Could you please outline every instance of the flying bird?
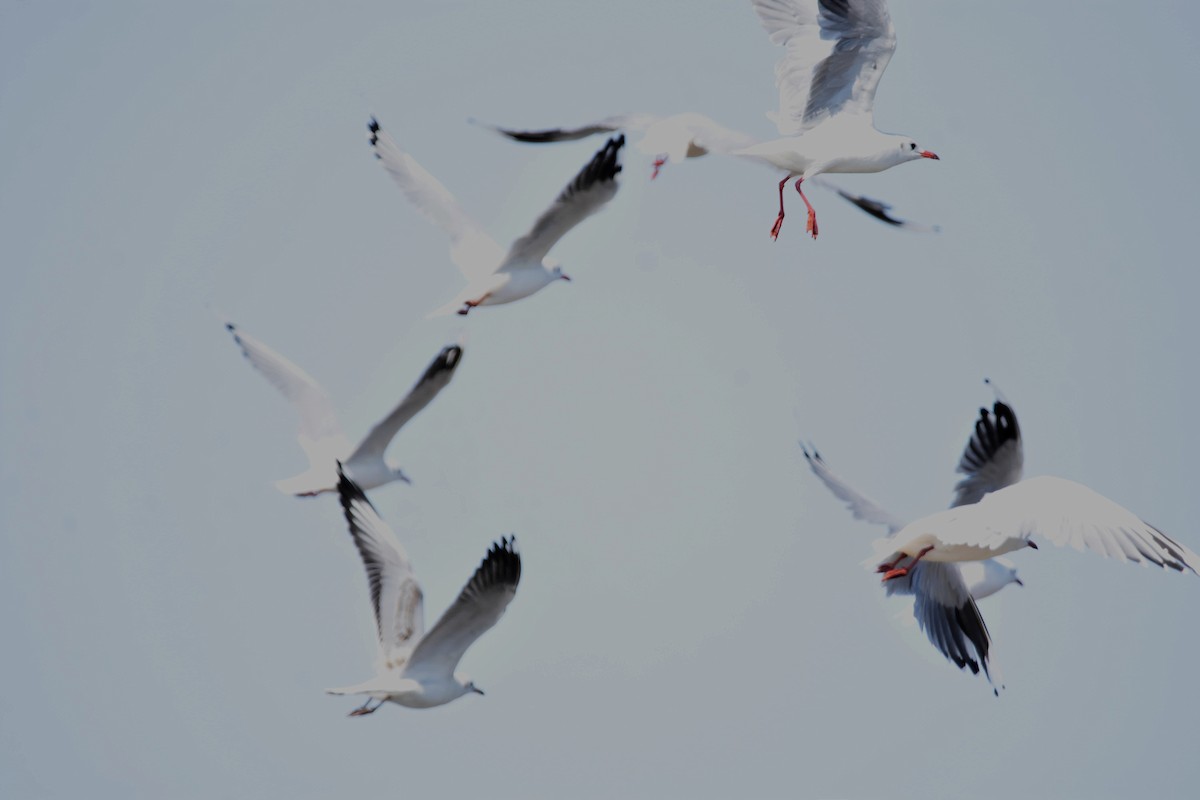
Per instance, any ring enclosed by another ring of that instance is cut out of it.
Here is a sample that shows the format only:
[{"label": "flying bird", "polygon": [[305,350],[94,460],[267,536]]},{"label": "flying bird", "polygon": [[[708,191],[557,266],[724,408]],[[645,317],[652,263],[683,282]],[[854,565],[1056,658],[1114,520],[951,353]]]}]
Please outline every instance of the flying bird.
[{"label": "flying bird", "polygon": [[599,210],[616,195],[618,187],[616,177],[622,168],[619,162],[620,151],[625,142],[624,135],[609,139],[562,191],[526,234],[512,243],[507,253],[466,214],[442,184],[399,147],[372,117],[368,127],[368,140],[376,156],[411,202],[426,216],[441,227],[451,237],[451,258],[468,281],[467,287],[449,303],[433,312],[431,316],[455,312],[463,316],[477,306],[509,303],[533,294],[556,280],[570,280],[559,264],[546,256],[560,238],[586,218]]},{"label": "flying bird", "polygon": [[371,714],[388,701],[412,708],[426,708],[445,704],[469,693],[484,694],[469,677],[455,670],[465,651],[482,635],[496,624],[513,598],[521,575],[521,561],[514,536],[493,544],[460,595],[427,633],[424,626],[423,595],[403,547],[355,482],[339,471],[338,493],[351,536],[361,556],[367,574],[380,651],[375,677],[358,685],[326,690],[331,695],[367,695],[365,703],[350,713],[350,717]]},{"label": "flying bird", "polygon": [[885,0],[753,0],[754,8],[772,43],[787,48],[776,68],[776,83],[780,93],[780,111],[772,116],[782,137],[739,149],[735,153],[787,171],[778,185],[780,210],[770,233],[776,239],[784,219],[783,190],[791,178],[808,211],[806,230],[816,239],[818,232],[815,210],[803,192],[802,182],[822,173],[876,173],[908,161],[939,158],[936,154],[922,148],[909,137],[882,133],[874,126],[873,105],[876,88],[897,46],[895,33]]},{"label": "flying bird", "polygon": [[334,491],[338,480],[337,463],[341,461],[347,473],[363,488],[372,489],[397,480],[412,483],[401,469],[386,463],[384,454],[394,436],[408,421],[429,404],[438,393],[448,385],[461,360],[463,351],[460,345],[450,345],[442,349],[410,391],[386,417],[374,426],[355,448],[345,436],[327,392],[302,369],[260,341],[243,332],[232,323],[225,324],[247,359],[295,408],[299,416],[298,439],[309,460],[309,470],[294,477],[276,482],[276,487],[283,493],[299,496],[310,496]]},{"label": "flying bird", "polygon": [[[641,132],[643,136],[635,146],[640,152],[654,157],[651,179],[655,179],[666,164],[672,164],[711,153],[727,155],[758,143],[754,137],[725,127],[705,116],[693,111],[667,116],[658,116],[646,113],[635,113],[611,116],[598,121],[572,128],[561,128],[526,130],[502,127],[474,120],[470,121],[519,142],[538,144],[577,140],[600,133],[606,134],[620,131]],[[890,213],[891,204],[849,192],[826,182],[818,183],[882,222],[901,229],[922,232],[937,232],[939,227],[919,224],[896,217]]]},{"label": "flying bird", "polygon": [[[1008,404],[996,399],[992,411],[982,408],[957,466],[957,472],[965,477],[956,484],[951,508],[976,502],[988,493],[1008,486],[1020,480],[1023,466],[1023,445],[1015,413]],[[890,538],[907,524],[852,487],[830,469],[815,448],[811,450],[802,444],[802,451],[812,471],[847,507],[855,518],[886,527]],[[992,595],[1011,583],[1024,586],[1013,563],[1002,557],[955,565],[975,601]],[[911,594],[911,576],[887,582],[888,594]],[[924,630],[930,621],[918,619]],[[918,564],[915,570],[920,571],[924,565]]]},{"label": "flying bird", "polygon": [[1080,550],[1088,549],[1105,556],[1200,574],[1200,557],[1116,503],[1078,483],[1056,477],[1044,476],[1024,480],[986,495],[976,503],[954,507],[908,524],[893,536],[877,541],[872,561],[886,582],[908,577],[915,597],[915,611],[932,642],[959,667],[982,668],[989,680],[990,635],[960,573],[952,567],[959,563],[982,560],[1029,547],[1037,549],[1035,537]]}]

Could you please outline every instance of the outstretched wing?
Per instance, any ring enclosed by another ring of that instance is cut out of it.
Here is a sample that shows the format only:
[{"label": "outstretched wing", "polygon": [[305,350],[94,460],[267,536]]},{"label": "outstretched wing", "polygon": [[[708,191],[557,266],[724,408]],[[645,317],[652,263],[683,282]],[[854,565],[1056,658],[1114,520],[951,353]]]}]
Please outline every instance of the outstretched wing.
[{"label": "outstretched wing", "polygon": [[293,405],[299,416],[299,440],[314,468],[333,467],[324,461],[332,453],[348,451],[349,447],[329,397],[323,388],[309,375],[295,364],[255,338],[243,332],[231,322],[225,324],[248,361]]},{"label": "outstretched wing", "polygon": [[515,536],[492,544],[483,561],[456,600],[421,641],[412,654],[405,675],[427,679],[447,679],[451,677],[460,659],[473,642],[496,624],[515,595],[521,572],[521,559],[515,548]]},{"label": "outstretched wing", "polygon": [[383,521],[358,485],[345,476],[338,464],[338,493],[350,533],[363,561],[368,579],[371,600],[375,616],[383,669],[395,669],[404,665],[424,632],[423,595],[404,550],[388,525]]},{"label": "outstretched wing", "polygon": [[843,480],[829,469],[818,452],[814,448],[810,454],[808,448],[801,444],[804,455],[811,469],[836,497],[844,502],[855,518],[872,523],[887,526],[890,536],[905,526],[904,522],[898,519],[850,486]]},{"label": "outstretched wing", "polygon": [[780,94],[780,111],[774,118],[781,134],[786,136],[798,135],[827,118],[840,113],[871,116],[875,92],[879,81],[895,50],[896,38],[885,0],[753,0],[755,10],[772,43],[786,47],[786,53],[776,66],[776,81]]},{"label": "outstretched wing", "polygon": [[608,141],[561,192],[550,207],[541,215],[527,234],[514,242],[506,257],[504,270],[517,269],[531,264],[538,265],[558,240],[587,217],[596,212],[615,196],[618,188],[616,177],[622,168],[618,158],[625,141],[623,134]]},{"label": "outstretched wing", "polygon": [[478,226],[461,208],[447,189],[408,154],[400,149],[394,139],[381,129],[376,119],[372,117],[368,126],[368,140],[376,156],[399,187],[420,212],[444,230],[451,238],[451,258],[469,282],[481,278],[496,269],[501,262],[503,252],[499,245]]},{"label": "outstretched wing", "polygon": [[385,452],[392,439],[402,426],[431,402],[438,393],[448,385],[461,360],[462,348],[456,344],[443,348],[411,390],[391,413],[374,427],[345,462],[353,473],[355,463],[361,464],[382,460]]},{"label": "outstretched wing", "polygon": [[974,675],[982,669],[989,682],[993,682],[989,664],[990,638],[986,625],[956,565],[924,561],[919,563],[910,575],[912,592],[915,596],[914,614],[922,630],[934,646],[948,659],[961,669],[969,668]]},{"label": "outstretched wing", "polygon": [[963,546],[995,550],[1010,550],[1037,537],[1046,539],[1059,546],[1070,546],[1079,551],[1087,549],[1105,556],[1200,574],[1200,557],[1118,504],[1082,485],[1062,478],[1043,476],[1026,480],[988,494],[976,504],[954,508],[926,518],[909,527],[933,534],[944,546]]},{"label": "outstretched wing", "polygon": [[472,119],[471,122],[494,131],[514,140],[527,143],[545,143],[576,140],[600,133],[608,133],[620,131],[643,131],[660,118],[643,112],[611,116],[598,121],[573,128],[557,128],[533,130],[522,130],[500,127]]},{"label": "outstretched wing", "polygon": [[975,503],[985,495],[1020,481],[1023,468],[1023,444],[1015,412],[1006,403],[996,400],[992,413],[981,407],[974,431],[963,452],[956,471],[966,476],[955,487],[954,507]]}]

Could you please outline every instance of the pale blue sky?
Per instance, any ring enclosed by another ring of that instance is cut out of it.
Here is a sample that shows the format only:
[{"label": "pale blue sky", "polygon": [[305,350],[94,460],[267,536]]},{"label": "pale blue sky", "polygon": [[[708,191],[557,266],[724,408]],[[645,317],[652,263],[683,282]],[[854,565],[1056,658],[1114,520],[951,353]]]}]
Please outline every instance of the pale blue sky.
[{"label": "pale blue sky", "polygon": [[[1200,11],[1188,2],[1161,3],[1141,17],[1128,3],[1046,3],[893,2],[900,47],[880,87],[875,119],[943,157],[841,182],[944,229],[930,236],[894,232],[814,189],[822,238],[808,241],[798,211],[771,243],[776,178],[758,166],[709,158],[669,168],[651,185],[649,160],[630,149],[618,198],[554,250],[575,281],[459,321],[422,318],[461,287],[441,234],[413,210],[370,156],[364,129],[371,113],[503,243],[522,233],[602,140],[539,149],[506,142],[464,122],[469,116],[512,125],[567,124],[622,111],[695,111],[767,138],[777,56],[747,3],[378,2],[301,9],[297,3],[0,3],[0,227],[6,284],[0,299],[0,680],[0,795],[7,797],[750,797],[1189,797],[1200,777],[1195,751],[1198,580],[1051,548],[1016,555],[1025,583],[982,603],[1009,690],[997,700],[905,626],[862,566],[876,531],[852,519],[807,470],[795,440],[813,439],[834,470],[897,514],[916,517],[949,503],[955,462],[993,377],[1016,409],[1026,438],[1026,472],[1078,479],[1200,550],[1195,484],[1196,210]],[[399,436],[391,452],[415,481],[371,493],[411,553],[432,617],[450,602],[495,537],[516,532],[526,565],[516,601],[462,664],[487,694],[421,713],[391,706],[366,719],[345,719],[354,702],[321,691],[369,677],[375,647],[363,572],[333,499],[291,500],[269,485],[304,466],[288,408],[243,360],[218,321],[223,313],[300,364],[329,388],[352,438],[380,418],[444,344],[467,332],[465,361],[449,388]]]}]

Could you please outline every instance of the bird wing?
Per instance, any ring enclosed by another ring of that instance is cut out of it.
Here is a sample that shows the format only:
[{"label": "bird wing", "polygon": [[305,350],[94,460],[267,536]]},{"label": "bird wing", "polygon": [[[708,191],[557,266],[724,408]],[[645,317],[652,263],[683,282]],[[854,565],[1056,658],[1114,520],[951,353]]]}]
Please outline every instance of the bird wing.
[{"label": "bird wing", "polygon": [[1025,480],[987,495],[977,503],[941,512],[909,527],[926,529],[944,545],[963,545],[995,550],[1012,550],[1036,536],[1044,538],[1059,546],[1070,546],[1079,551],[1087,549],[1109,557],[1200,573],[1200,557],[1118,504],[1082,485],[1062,478],[1044,476]]},{"label": "bird wing", "polygon": [[843,480],[829,469],[815,448],[811,452],[802,444],[803,453],[811,469],[836,497],[844,502],[855,518],[872,523],[887,526],[890,537],[904,527],[904,523],[850,486]]},{"label": "bird wing", "polygon": [[349,530],[366,568],[371,600],[376,620],[383,669],[397,668],[405,664],[424,631],[423,595],[404,550],[391,529],[378,514],[359,486],[344,475],[339,464],[337,489]]},{"label": "bird wing", "polygon": [[455,601],[416,646],[405,672],[405,676],[436,680],[450,678],[462,656],[474,641],[496,624],[515,595],[521,572],[521,559],[515,548],[515,536],[493,543],[482,562]]},{"label": "bird wing", "polygon": [[993,678],[989,667],[990,637],[985,623],[956,564],[921,561],[909,573],[914,602],[914,615],[921,629],[936,648],[960,669],[969,668],[974,675],[981,669],[991,683]]},{"label": "bird wing", "polygon": [[940,227],[936,225],[927,225],[896,217],[890,213],[892,206],[886,202],[861,195],[854,194],[830,183],[819,177],[807,179],[808,181],[822,186],[835,192],[842,198],[856,206],[861,210],[873,217],[885,223],[901,229],[916,232],[935,233],[940,231]]},{"label": "bird wing", "polygon": [[540,265],[542,260],[559,239],[588,216],[596,212],[615,196],[618,188],[616,177],[622,168],[619,162],[619,153],[625,142],[624,135],[609,139],[562,191],[551,205],[537,220],[527,234],[515,241],[505,259],[504,271],[531,265]]},{"label": "bird wing", "polygon": [[334,452],[346,453],[349,447],[328,394],[313,378],[295,364],[255,338],[243,332],[232,323],[227,322],[226,326],[247,359],[295,408],[299,416],[299,439],[314,468],[325,467],[324,459]]},{"label": "bird wing", "polygon": [[838,113],[864,115],[871,121],[874,95],[879,81],[895,50],[896,38],[885,0],[752,0],[755,10],[772,43],[786,47],[786,53],[776,66],[776,81],[780,94],[780,110],[774,118],[782,136],[795,136]]},{"label": "bird wing", "polygon": [[543,143],[578,140],[599,133],[607,133],[619,131],[643,131],[660,118],[643,112],[611,116],[598,121],[573,128],[557,128],[534,130],[522,130],[506,128],[474,120],[471,121],[514,140],[529,143]]},{"label": "bird wing", "polygon": [[400,403],[381,421],[375,425],[346,461],[347,466],[354,472],[354,465],[383,459],[384,452],[399,429],[424,408],[448,385],[461,360],[462,348],[456,344],[443,348],[418,381]]},{"label": "bird wing", "polygon": [[503,254],[501,247],[470,218],[444,186],[409,155],[400,148],[392,137],[381,129],[375,118],[370,118],[368,139],[375,154],[395,182],[420,212],[444,230],[451,238],[451,258],[469,282],[494,271],[500,264]]},{"label": "bird wing", "polygon": [[975,503],[985,495],[1016,483],[1020,480],[1023,468],[1023,444],[1016,416],[1010,406],[997,399],[990,414],[986,408],[980,408],[979,419],[975,421],[974,431],[965,448],[957,468],[958,472],[966,476],[956,484],[953,507]]}]

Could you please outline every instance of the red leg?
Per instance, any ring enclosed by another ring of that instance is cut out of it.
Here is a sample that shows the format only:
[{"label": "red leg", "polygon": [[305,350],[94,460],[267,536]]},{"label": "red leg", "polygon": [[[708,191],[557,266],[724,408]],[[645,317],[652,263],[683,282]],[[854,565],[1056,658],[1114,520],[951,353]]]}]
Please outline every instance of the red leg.
[{"label": "red leg", "polygon": [[481,304],[490,296],[490,292],[475,300],[465,300],[462,308],[455,312],[460,315],[467,315],[471,309],[476,307]]},{"label": "red leg", "polygon": [[653,181],[659,174],[661,169],[667,162],[666,156],[661,155],[656,157],[653,163],[653,172],[651,178]]},{"label": "red leg", "polygon": [[935,548],[931,545],[924,548],[915,556],[907,567],[889,569],[884,575],[882,579],[884,582],[907,575],[912,568],[928,553]]},{"label": "red leg", "polygon": [[800,177],[795,183],[795,187],[805,204],[807,208],[808,215],[806,227],[806,231],[811,233],[813,239],[817,239],[818,229],[814,208],[803,193],[801,184],[805,178]]},{"label": "red leg", "polygon": [[785,216],[784,210],[783,193],[785,185],[793,176],[789,175],[779,182],[779,198],[780,206],[778,215],[771,230],[771,238],[776,241]]}]

